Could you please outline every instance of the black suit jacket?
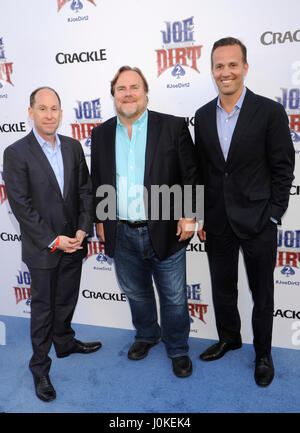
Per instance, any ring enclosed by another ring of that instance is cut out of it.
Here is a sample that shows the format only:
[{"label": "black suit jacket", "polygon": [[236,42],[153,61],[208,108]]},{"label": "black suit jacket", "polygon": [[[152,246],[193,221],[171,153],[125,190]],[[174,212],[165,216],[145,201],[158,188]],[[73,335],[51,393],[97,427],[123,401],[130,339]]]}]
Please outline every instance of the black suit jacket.
[{"label": "black suit jacket", "polygon": [[223,156],[218,136],[216,120],[216,110],[217,98],[200,108],[195,114],[195,142],[200,162],[205,198],[204,229],[213,234],[221,234],[224,230],[227,218],[235,234],[241,238],[249,238],[260,232],[271,216],[279,222],[288,205],[290,188],[293,178],[294,162],[295,156],[289,128],[287,116],[282,105],[267,98],[255,94],[247,89],[245,97],[234,132],[226,162]]},{"label": "black suit jacket", "polygon": [[[178,220],[172,218],[172,212],[174,205],[171,198],[171,220],[151,220],[151,185],[165,185],[169,186],[178,185],[195,185],[198,171],[195,149],[191,136],[184,118],[177,117],[165,114],[148,111],[148,123],[145,162],[144,185],[148,192],[148,228],[154,251],[161,261],[185,246],[188,242],[179,242],[176,233]],[[99,185],[110,185],[116,188],[116,165],[115,154],[116,118],[115,116],[92,130],[91,167],[91,175],[95,194]],[[103,220],[104,225],[106,254],[113,258],[115,247],[116,225],[116,218]],[[95,205],[97,206],[101,198],[97,198]]]},{"label": "black suit jacket", "polygon": [[[85,159],[80,142],[68,137],[59,135],[64,167],[64,191],[62,195],[54,173],[40,145],[31,131],[28,135],[6,148],[4,154],[4,177],[8,200],[14,214],[20,225],[22,245],[22,258],[28,267],[45,269],[55,267],[63,253],[59,250],[51,253],[48,245],[59,235],[65,235],[73,237],[79,228],[89,233],[92,227],[93,217],[93,208],[92,185]],[[82,254],[82,250],[78,250],[78,254]]]}]

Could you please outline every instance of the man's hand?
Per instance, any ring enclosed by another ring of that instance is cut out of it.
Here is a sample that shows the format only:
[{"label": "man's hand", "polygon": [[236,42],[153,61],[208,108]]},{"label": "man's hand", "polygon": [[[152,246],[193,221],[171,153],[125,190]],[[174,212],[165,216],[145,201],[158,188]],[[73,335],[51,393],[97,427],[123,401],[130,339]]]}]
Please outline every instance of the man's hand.
[{"label": "man's hand", "polygon": [[200,224],[199,222],[197,233],[198,236],[201,241],[205,241],[206,239],[206,233],[203,229],[203,224]]},{"label": "man's hand", "polygon": [[86,232],[82,230],[77,230],[76,235],[75,233],[75,238],[80,242],[80,246],[85,238],[86,234]]},{"label": "man's hand", "polygon": [[103,223],[98,223],[96,224],[97,232],[98,235],[102,241],[103,242],[105,242],[104,230]]},{"label": "man's hand", "polygon": [[61,235],[59,237],[59,245],[56,247],[67,253],[72,253],[79,249],[82,249],[81,242],[75,237],[76,238],[71,238],[67,236]]},{"label": "man's hand", "polygon": [[177,227],[177,231],[176,235],[179,236],[180,234],[180,238],[177,240],[180,242],[186,240],[194,235],[196,222],[195,218],[181,218],[178,222]]}]

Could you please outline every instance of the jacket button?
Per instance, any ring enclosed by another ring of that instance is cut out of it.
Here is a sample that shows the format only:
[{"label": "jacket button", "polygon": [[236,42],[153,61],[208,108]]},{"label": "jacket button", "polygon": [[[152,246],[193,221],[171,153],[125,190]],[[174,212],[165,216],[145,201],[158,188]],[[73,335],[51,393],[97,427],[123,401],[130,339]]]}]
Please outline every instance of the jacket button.
[{"label": "jacket button", "polygon": [[225,172],[225,177],[228,177],[228,172]]}]

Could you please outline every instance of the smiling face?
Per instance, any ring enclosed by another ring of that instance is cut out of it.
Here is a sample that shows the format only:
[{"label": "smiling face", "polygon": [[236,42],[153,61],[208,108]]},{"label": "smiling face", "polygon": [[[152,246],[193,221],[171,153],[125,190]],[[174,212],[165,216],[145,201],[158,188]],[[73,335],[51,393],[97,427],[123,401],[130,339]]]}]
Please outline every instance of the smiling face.
[{"label": "smiling face", "polygon": [[145,110],[147,106],[147,94],[145,90],[143,81],[141,77],[138,73],[134,71],[129,70],[121,73],[118,78],[114,90],[114,101],[117,113],[118,113],[119,117],[127,120],[134,121],[138,119],[142,114]]},{"label": "smiling face", "polygon": [[228,96],[232,97],[237,100],[238,100],[242,92],[244,84],[244,79],[248,70],[248,63],[244,62],[241,47],[238,45],[227,45],[216,48],[212,55],[212,73],[219,91],[221,98]]},{"label": "smiling face", "polygon": [[49,89],[45,88],[38,91],[35,95],[35,100],[33,106],[29,107],[28,111],[30,118],[34,121],[34,125],[39,135],[47,141],[51,141],[55,135],[57,129],[62,118],[62,112],[59,101],[55,93]]}]

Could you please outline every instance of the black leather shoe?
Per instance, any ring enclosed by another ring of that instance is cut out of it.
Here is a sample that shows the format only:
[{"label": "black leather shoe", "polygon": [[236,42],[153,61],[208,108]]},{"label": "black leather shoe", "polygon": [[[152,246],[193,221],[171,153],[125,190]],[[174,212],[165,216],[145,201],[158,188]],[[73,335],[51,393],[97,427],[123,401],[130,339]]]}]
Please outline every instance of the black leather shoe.
[{"label": "black leather shoe", "polygon": [[153,343],[144,342],[140,341],[135,341],[131,346],[128,352],[128,358],[132,360],[140,360],[144,358],[148,355],[149,350],[159,342]]},{"label": "black leather shoe", "polygon": [[256,360],[255,371],[254,377],[257,384],[258,385],[264,387],[269,385],[272,381],[274,377],[274,367],[271,355],[265,357],[259,358]]},{"label": "black leather shoe", "polygon": [[190,376],[191,375],[193,370],[192,365],[192,363],[189,357],[190,356],[182,356],[178,357],[172,358],[173,371],[176,376],[181,378]]},{"label": "black leather shoe", "polygon": [[87,354],[92,353],[100,349],[102,345],[101,342],[95,342],[85,343],[78,340],[74,339],[74,345],[72,348],[65,352],[57,353],[57,357],[59,358],[63,358],[69,356],[70,354],[77,353]]},{"label": "black leather shoe", "polygon": [[50,379],[48,375],[45,376],[37,377],[34,376],[34,382],[35,386],[36,394],[38,398],[45,402],[49,402],[55,399],[56,397],[56,393],[53,386],[52,385]]},{"label": "black leather shoe", "polygon": [[229,350],[233,350],[238,349],[242,347],[242,343],[240,342],[235,344],[229,343],[222,341],[220,341],[211,346],[205,351],[200,355],[200,359],[204,361],[211,361],[219,359],[225,355]]}]

